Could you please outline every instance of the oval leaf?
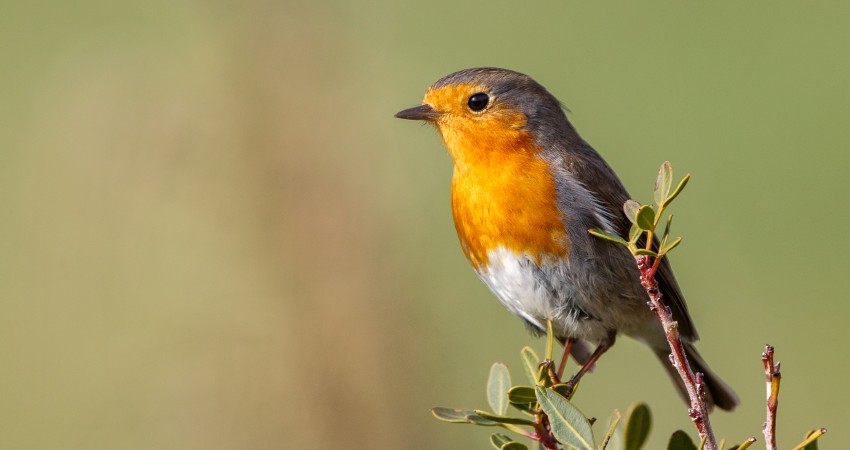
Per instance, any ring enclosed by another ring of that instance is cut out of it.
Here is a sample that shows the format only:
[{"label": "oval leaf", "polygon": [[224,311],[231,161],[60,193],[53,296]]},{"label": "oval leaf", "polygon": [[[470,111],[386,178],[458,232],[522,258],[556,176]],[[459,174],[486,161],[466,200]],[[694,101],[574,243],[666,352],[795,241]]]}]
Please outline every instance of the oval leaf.
[{"label": "oval leaf", "polygon": [[490,441],[493,446],[498,449],[501,449],[503,445],[514,441],[510,437],[504,434],[500,433],[495,433],[490,436]]},{"label": "oval leaf", "polygon": [[626,216],[631,223],[636,223],[637,214],[641,206],[637,201],[630,199],[624,203],[623,209]]},{"label": "oval leaf", "polygon": [[485,418],[477,414],[473,413],[466,417],[468,423],[481,426],[496,426],[500,425],[499,423]]},{"label": "oval leaf", "polygon": [[[519,443],[510,438],[507,434],[498,433],[494,433],[490,435],[490,443],[495,447],[501,450],[506,447],[504,446],[512,443],[517,444]],[[507,448],[512,448],[511,446]]]},{"label": "oval leaf", "polygon": [[509,402],[519,404],[535,403],[537,401],[534,388],[527,386],[515,386],[508,390],[507,397]]},{"label": "oval leaf", "polygon": [[573,386],[563,383],[555,385],[551,388],[566,399],[570,400],[578,387],[578,385]]},{"label": "oval leaf", "polygon": [[536,391],[538,401],[549,419],[551,429],[557,440],[563,444],[574,447],[579,450],[594,450],[595,446],[589,422],[583,414],[563,397],[552,389],[537,386]]},{"label": "oval leaf", "polygon": [[536,401],[533,403],[511,403],[511,406],[522,412],[532,416],[538,412]]},{"label": "oval leaf", "polygon": [[635,224],[643,230],[648,231],[654,229],[655,221],[655,212],[651,206],[647,205],[642,205],[637,213]]},{"label": "oval leaf", "polygon": [[677,246],[681,243],[682,239],[681,237],[680,237],[675,238],[675,239],[668,243],[669,242],[664,242],[660,250],[659,251],[662,255],[667,253]]},{"label": "oval leaf", "polygon": [[509,443],[504,444],[501,448],[501,450],[528,450],[528,447],[521,443],[514,441]]},{"label": "oval leaf", "polygon": [[651,426],[651,413],[649,407],[644,403],[638,403],[630,406],[626,413],[626,417],[624,431],[624,450],[640,450],[645,443],[648,437]]},{"label": "oval leaf", "polygon": [[679,183],[676,188],[664,202],[665,207],[671,203],[681,192],[687,184],[691,176],[688,174]]},{"label": "oval leaf", "polygon": [[666,238],[669,234],[670,233],[673,216],[671,213],[667,218],[663,235]]},{"label": "oval leaf", "polygon": [[511,385],[509,370],[505,364],[497,362],[492,365],[490,371],[487,386],[487,394],[488,402],[493,412],[500,416],[506,414],[508,406],[507,392]]},{"label": "oval leaf", "polygon": [[538,382],[537,376],[540,359],[534,350],[530,347],[526,346],[521,351],[521,358],[523,363],[523,367],[532,385],[536,385]]},{"label": "oval leaf", "polygon": [[672,184],[672,166],[669,161],[665,161],[661,166],[658,172],[654,188],[654,200],[656,205],[662,205],[669,195]]},{"label": "oval leaf", "polygon": [[535,424],[531,420],[520,418],[506,416],[494,415],[482,410],[475,410],[474,414],[483,419],[501,424],[505,424],[524,425],[532,426]]},{"label": "oval leaf", "polygon": [[500,423],[486,419],[480,416],[473,411],[456,409],[443,407],[436,407],[431,409],[432,415],[439,420],[452,423],[466,423],[484,426],[496,426]]},{"label": "oval leaf", "polygon": [[431,409],[432,415],[436,418],[443,421],[454,423],[469,423],[467,416],[476,414],[473,411],[456,409],[443,407],[436,407]]},{"label": "oval leaf", "polygon": [[595,228],[587,230],[590,234],[608,241],[616,243],[623,245],[627,245],[627,241],[626,241],[615,233],[600,229]]},{"label": "oval leaf", "polygon": [[696,446],[691,439],[685,432],[681,430],[677,430],[672,435],[668,444],[667,450],[697,450]]},{"label": "oval leaf", "polygon": [[629,242],[634,243],[636,243],[642,234],[643,232],[636,224],[632,224],[630,228],[629,235]]},{"label": "oval leaf", "polygon": [[633,251],[633,254],[639,256],[649,256],[656,257],[657,253],[651,250],[649,250],[642,248],[638,248]]}]

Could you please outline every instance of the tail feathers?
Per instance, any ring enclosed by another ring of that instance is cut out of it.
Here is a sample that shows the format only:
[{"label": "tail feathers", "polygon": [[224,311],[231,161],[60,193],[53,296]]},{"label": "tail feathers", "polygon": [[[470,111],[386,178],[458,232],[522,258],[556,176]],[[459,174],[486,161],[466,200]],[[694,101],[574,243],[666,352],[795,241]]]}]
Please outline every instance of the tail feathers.
[{"label": "tail feathers", "polygon": [[[702,373],[706,388],[706,402],[711,410],[715,405],[723,410],[730,411],[734,410],[740,402],[734,391],[713,372],[699,354],[693,344],[687,343],[683,343],[685,352],[688,358],[691,369],[694,373]],[[669,349],[656,350],[656,354],[671,377],[676,385],[681,396],[688,402],[688,396],[683,382],[669,360]]]}]

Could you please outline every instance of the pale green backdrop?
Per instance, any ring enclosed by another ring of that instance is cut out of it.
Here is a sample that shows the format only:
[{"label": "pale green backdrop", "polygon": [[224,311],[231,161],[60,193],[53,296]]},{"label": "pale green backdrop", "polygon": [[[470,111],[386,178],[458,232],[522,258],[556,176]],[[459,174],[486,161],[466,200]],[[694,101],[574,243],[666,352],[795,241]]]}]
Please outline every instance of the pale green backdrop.
[{"label": "pale green backdrop", "polygon": [[[737,442],[761,432],[764,388],[760,356],[764,343],[775,344],[784,373],[779,415],[780,445],[789,449],[811,427],[830,428],[822,448],[841,448],[848,439],[848,252],[848,165],[850,149],[850,3],[838,1],[804,2],[392,1],[154,2],[6,2],[0,17],[0,449],[138,449],[487,448],[488,431],[439,423],[427,412],[432,405],[485,407],[484,381],[492,361],[506,361],[518,376],[518,350],[532,340],[478,281],[458,250],[447,201],[451,164],[434,130],[391,118],[394,112],[418,103],[427,86],[445,73],[472,66],[499,65],[531,74],[565,102],[579,131],[609,160],[637,198],[648,201],[655,170],[666,159],[694,178],[674,209],[683,243],[673,259],[702,338],[701,352],[743,397],[739,411],[714,415],[716,433]],[[659,448],[676,427],[692,431],[683,406],[653,356],[624,337],[583,383],[575,403],[604,423],[612,410],[647,400],[657,415],[651,448]]]}]

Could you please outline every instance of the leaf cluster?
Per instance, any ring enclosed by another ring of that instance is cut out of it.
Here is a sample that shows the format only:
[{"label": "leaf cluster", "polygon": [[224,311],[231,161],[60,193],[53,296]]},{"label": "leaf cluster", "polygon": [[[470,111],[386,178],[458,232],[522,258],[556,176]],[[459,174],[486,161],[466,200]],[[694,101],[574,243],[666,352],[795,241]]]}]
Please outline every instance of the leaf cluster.
[{"label": "leaf cluster", "polygon": [[[644,444],[648,435],[651,422],[649,409],[645,404],[633,405],[626,414],[625,439],[612,440],[621,419],[619,412],[615,412],[610,425],[600,444],[596,443],[592,429],[595,419],[587,418],[568,400],[574,390],[565,384],[557,383],[550,374],[551,360],[541,360],[532,348],[524,347],[521,352],[523,368],[529,384],[512,385],[509,369],[502,363],[494,363],[491,368],[487,384],[487,398],[491,411],[454,409],[441,407],[433,408],[431,413],[439,420],[454,423],[464,423],[482,426],[496,426],[534,440],[541,440],[540,431],[548,431],[565,448],[584,450],[639,450]],[[489,438],[494,448],[505,450],[521,450],[529,447],[503,433],[493,433]],[[521,415],[508,416],[510,407]]]},{"label": "leaf cluster", "polygon": [[[597,420],[585,416],[570,401],[573,391],[564,384],[553,384],[550,360],[541,360],[533,349],[526,346],[521,351],[522,367],[529,384],[513,385],[508,367],[502,363],[494,363],[491,367],[487,383],[487,400],[491,411],[479,409],[467,410],[442,407],[435,407],[430,412],[441,421],[489,427],[500,427],[509,432],[537,441],[541,440],[540,431],[550,431],[559,444],[566,449],[589,450],[641,450],[646,443],[652,426],[652,417],[650,409],[644,402],[631,405],[624,415],[615,410],[610,419],[610,423],[601,440],[596,440],[592,429]],[[704,442],[695,443],[686,432],[677,429],[668,440],[666,450],[703,450]],[[505,433],[496,432],[490,435],[490,443],[494,448],[504,450],[528,450],[528,446]],[[825,430],[814,430],[793,450],[818,450],[817,440]],[[726,450],[747,450],[756,440],[751,438],[738,445],[731,446]],[[515,414],[509,415],[512,407]],[[725,448],[721,441],[720,448]]]},{"label": "leaf cluster", "polygon": [[[440,407],[432,408],[432,414],[438,419],[446,422],[469,424],[488,427],[500,427],[507,431],[543,443],[550,437],[566,449],[589,450],[641,450],[647,441],[652,423],[651,412],[646,404],[641,403],[629,406],[624,417],[616,410],[612,415],[609,425],[600,441],[595,440],[593,429],[596,419],[585,416],[570,400],[575,392],[573,387],[560,382],[554,372],[551,356],[555,334],[548,326],[546,357],[542,360],[532,348],[524,347],[521,351],[522,367],[528,384],[513,385],[508,367],[502,363],[494,363],[491,367],[486,388],[489,411],[478,409],[469,410]],[[504,433],[496,432],[490,436],[491,446],[503,450],[525,450],[527,446]],[[699,449],[685,432],[677,431],[670,439],[667,450],[682,450]],[[747,447],[732,447],[743,449]]]},{"label": "leaf cluster", "polygon": [[[673,216],[668,215],[661,237],[661,241],[654,250],[653,247],[663,215],[666,209],[682,191],[690,179],[690,175],[686,175],[673,189],[672,167],[669,161],[665,161],[661,166],[656,177],[653,195],[654,205],[644,205],[632,199],[625,202],[623,209],[626,216],[631,223],[628,240],[611,231],[594,228],[588,231],[593,235],[601,238],[627,247],[634,256],[644,255],[661,258],[681,243],[682,237],[670,238],[670,229]],[[638,245],[645,234],[644,246]]]}]

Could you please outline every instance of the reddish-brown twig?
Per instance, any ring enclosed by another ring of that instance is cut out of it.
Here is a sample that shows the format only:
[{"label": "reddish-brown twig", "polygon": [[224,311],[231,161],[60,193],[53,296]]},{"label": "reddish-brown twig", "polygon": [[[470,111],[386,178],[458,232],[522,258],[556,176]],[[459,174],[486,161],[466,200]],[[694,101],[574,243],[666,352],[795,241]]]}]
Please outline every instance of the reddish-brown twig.
[{"label": "reddish-brown twig", "polygon": [[683,381],[690,401],[689,416],[696,425],[700,438],[705,440],[704,450],[717,450],[717,445],[708,414],[708,409],[705,399],[705,387],[702,373],[694,374],[690,367],[682,344],[679,335],[677,322],[673,318],[671,310],[663,301],[655,276],[655,271],[658,267],[657,259],[655,265],[652,257],[645,255],[634,256],[641,273],[641,283],[650,298],[649,304],[650,308],[658,317],[662,325],[672,352],[670,356],[671,362]]},{"label": "reddish-brown twig", "polygon": [[558,442],[550,430],[548,418],[545,414],[539,414],[534,426],[536,433],[536,439],[543,448],[547,450],[560,450]]},{"label": "reddish-brown twig", "polygon": [[777,450],[775,433],[776,429],[776,417],[778,405],[778,398],[781,376],[779,363],[774,363],[774,348],[770,345],[766,345],[764,353],[762,355],[762,361],[764,365],[766,378],[766,394],[767,398],[766,407],[766,420],[763,427],[763,432],[765,439],[766,450]]}]

